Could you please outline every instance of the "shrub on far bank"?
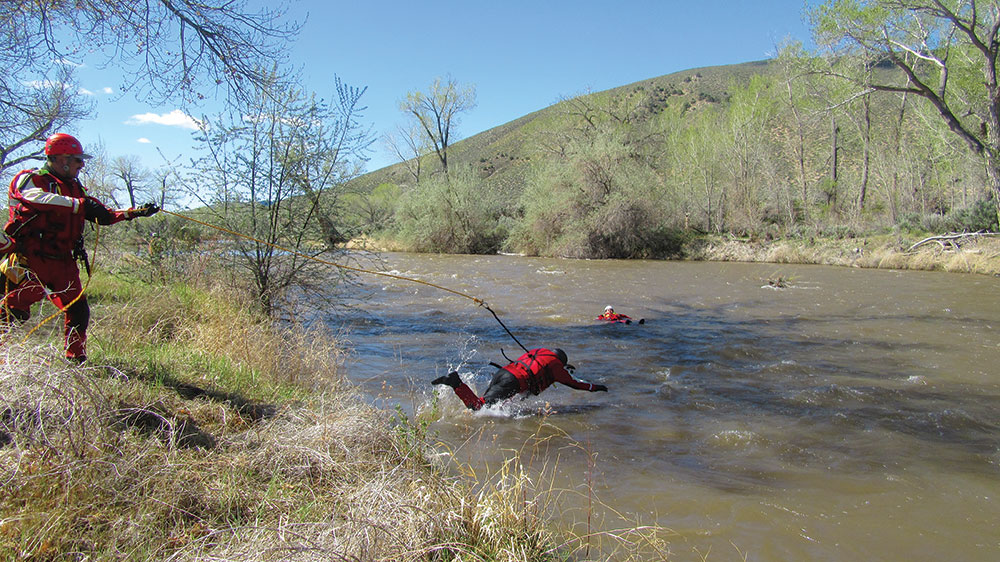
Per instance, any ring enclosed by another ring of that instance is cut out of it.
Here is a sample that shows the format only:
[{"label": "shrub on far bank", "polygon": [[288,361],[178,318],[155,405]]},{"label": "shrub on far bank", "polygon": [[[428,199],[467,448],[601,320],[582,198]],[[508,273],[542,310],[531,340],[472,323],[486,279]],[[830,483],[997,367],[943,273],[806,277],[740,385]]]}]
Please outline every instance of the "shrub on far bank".
[{"label": "shrub on far bank", "polygon": [[487,254],[497,253],[507,235],[507,231],[501,218],[508,203],[498,194],[485,188],[475,171],[468,167],[455,167],[447,176],[440,174],[423,181],[403,194],[398,203],[395,214],[395,233],[405,247],[413,251],[424,252]]},{"label": "shrub on far bank", "polygon": [[520,200],[524,216],[515,224],[507,245],[511,250],[531,255],[552,255],[580,258],[643,258],[676,257],[679,245],[674,242],[676,230],[672,225],[672,202],[664,195],[660,179],[620,145],[595,141],[593,145],[581,142],[574,146],[578,149],[561,161],[549,162],[535,171]]},{"label": "shrub on far bank", "polygon": [[998,231],[998,223],[997,208],[995,202],[989,199],[983,199],[978,201],[969,208],[961,209],[955,211],[949,214],[949,218],[952,224],[951,230],[956,231],[974,232],[983,231]]},{"label": "shrub on far bank", "polygon": [[902,216],[898,222],[897,227],[904,231],[914,233],[928,233],[943,234],[951,232],[976,232],[985,231],[994,232],[998,231],[998,223],[997,210],[994,202],[989,199],[981,199],[969,207],[954,210],[944,215],[933,213],[908,213]]}]

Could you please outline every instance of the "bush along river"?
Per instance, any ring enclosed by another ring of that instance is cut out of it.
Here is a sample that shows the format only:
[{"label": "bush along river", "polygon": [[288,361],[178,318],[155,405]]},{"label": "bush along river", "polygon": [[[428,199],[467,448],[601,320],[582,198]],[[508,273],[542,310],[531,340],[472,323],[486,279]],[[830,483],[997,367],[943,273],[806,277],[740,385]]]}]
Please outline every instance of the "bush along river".
[{"label": "bush along river", "polygon": [[[516,357],[522,351],[487,310],[466,299],[435,288],[382,277],[364,276],[352,290],[364,303],[327,321],[342,331],[354,351],[346,368],[379,404],[425,420],[458,461],[486,474],[516,450],[529,467],[538,490],[561,491],[559,520],[579,533],[647,524],[670,528],[672,560],[757,560],[764,561],[943,560],[1000,560],[1000,343],[1000,279],[960,274],[765,264],[570,260],[505,256],[394,254],[384,255],[388,270],[484,299],[525,346],[564,348],[580,379],[609,386],[608,393],[588,393],[557,384],[539,395],[475,413],[466,410],[449,388],[428,383],[454,369],[481,394],[495,369],[488,364]],[[594,320],[607,304],[645,324],[600,324]]]}]

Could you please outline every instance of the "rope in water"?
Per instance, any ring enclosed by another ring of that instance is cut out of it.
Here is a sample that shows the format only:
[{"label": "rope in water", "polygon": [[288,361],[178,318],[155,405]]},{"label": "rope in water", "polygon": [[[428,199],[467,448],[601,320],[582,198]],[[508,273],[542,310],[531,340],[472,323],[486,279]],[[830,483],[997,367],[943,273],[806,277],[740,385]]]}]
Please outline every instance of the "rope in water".
[{"label": "rope in water", "polygon": [[484,300],[460,291],[422,280],[390,273],[377,271],[336,263],[280,246],[269,242],[191,217],[162,209],[161,212],[199,224],[203,226],[265,245],[283,252],[331,266],[360,273],[372,274],[425,285],[469,299],[488,310],[511,338],[523,349],[527,352],[527,348],[520,342]]},{"label": "rope in water", "polygon": [[[511,338],[523,349],[527,352],[526,348],[507,327],[492,308],[482,299],[466,293],[427,281],[390,273],[371,270],[337,263],[312,256],[223,227],[184,215],[161,209],[160,212],[199,224],[212,229],[255,242],[292,255],[342,269],[362,273],[371,274],[424,285],[435,288],[465,298],[469,299],[488,310]],[[91,277],[89,274],[87,280],[79,295],[66,305],[36,325],[24,338],[24,343],[37,330],[57,316],[65,311],[83,297],[89,285]],[[99,229],[95,236],[95,256],[99,237]]]}]

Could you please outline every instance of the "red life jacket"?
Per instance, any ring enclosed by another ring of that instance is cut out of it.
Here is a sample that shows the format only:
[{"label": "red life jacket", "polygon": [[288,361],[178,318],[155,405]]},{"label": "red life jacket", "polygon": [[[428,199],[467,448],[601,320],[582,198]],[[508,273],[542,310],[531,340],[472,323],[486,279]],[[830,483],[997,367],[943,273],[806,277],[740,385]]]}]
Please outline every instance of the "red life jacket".
[{"label": "red life jacket", "polygon": [[524,354],[504,368],[516,377],[520,386],[520,392],[528,391],[536,395],[553,384],[556,379],[556,370],[565,369],[553,351],[542,348],[535,348]]},{"label": "red life jacket", "polygon": [[630,320],[629,316],[623,314],[613,313],[605,313],[596,318],[596,320],[615,322],[621,322],[626,320]]},{"label": "red life jacket", "polygon": [[16,241],[17,251],[23,254],[40,256],[52,259],[72,259],[73,250],[78,240],[82,239],[85,221],[91,221],[103,225],[110,225],[135,216],[135,210],[112,210],[94,198],[87,195],[84,186],[76,179],[62,180],[44,167],[39,170],[23,170],[14,177],[9,187],[9,220],[4,229],[5,233]]},{"label": "red life jacket", "polygon": [[44,168],[40,170],[23,170],[14,177],[9,187],[9,220],[4,229],[6,233],[17,241],[17,250],[23,253],[58,258],[71,259],[73,249],[76,242],[82,236],[85,218],[84,203],[86,196],[85,190],[78,180],[62,180]]}]

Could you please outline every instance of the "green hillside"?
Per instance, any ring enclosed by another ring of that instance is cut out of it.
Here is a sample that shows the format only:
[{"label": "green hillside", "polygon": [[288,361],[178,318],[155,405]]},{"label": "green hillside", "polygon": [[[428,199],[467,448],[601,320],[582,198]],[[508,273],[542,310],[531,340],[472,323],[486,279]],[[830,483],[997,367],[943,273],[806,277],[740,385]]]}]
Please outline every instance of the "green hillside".
[{"label": "green hillside", "polygon": [[[585,258],[659,258],[684,256],[692,240],[712,234],[753,239],[839,237],[896,232],[972,231],[996,228],[997,213],[981,158],[948,129],[934,106],[918,95],[869,91],[842,78],[862,71],[883,82],[905,84],[905,76],[888,63],[859,67],[855,59],[825,59],[787,53],[778,59],[688,70],[566,100],[450,145],[447,174],[432,151],[422,157],[417,175],[412,160],[369,173],[348,184],[354,198],[346,213],[351,231],[389,246],[413,251],[487,253],[500,251]],[[978,128],[984,109],[970,96],[961,119]]]},{"label": "green hillside", "polygon": [[[646,118],[669,107],[695,109],[707,105],[722,103],[728,97],[727,90],[734,83],[745,83],[751,75],[774,72],[772,61],[763,60],[738,64],[690,69],[599,92],[586,94],[560,102],[456,142],[449,148],[449,159],[455,164],[471,164],[480,172],[486,185],[505,185],[522,183],[529,163],[545,157],[539,145],[546,137],[573,126],[571,116],[573,102],[584,100],[641,95],[647,98],[642,109]],[[356,179],[353,185],[369,189],[382,183],[406,184],[408,180],[404,164],[398,163],[366,174]],[[427,167],[434,167],[434,156],[424,156]]]}]

